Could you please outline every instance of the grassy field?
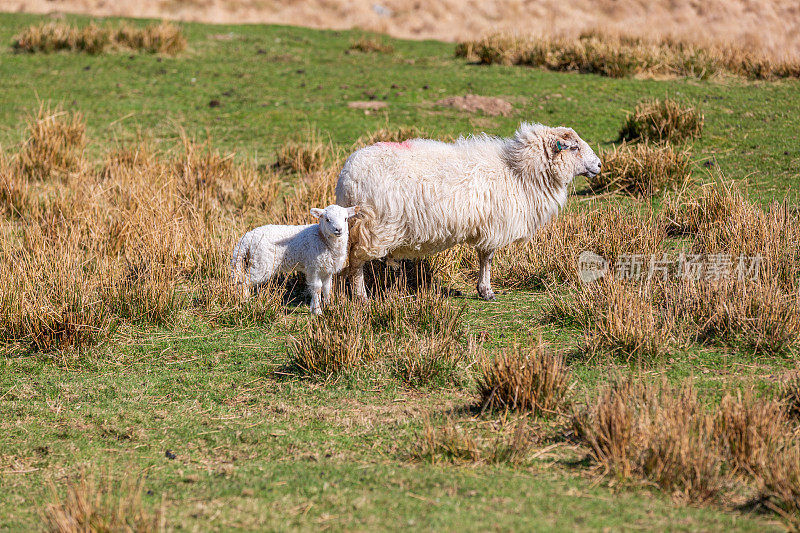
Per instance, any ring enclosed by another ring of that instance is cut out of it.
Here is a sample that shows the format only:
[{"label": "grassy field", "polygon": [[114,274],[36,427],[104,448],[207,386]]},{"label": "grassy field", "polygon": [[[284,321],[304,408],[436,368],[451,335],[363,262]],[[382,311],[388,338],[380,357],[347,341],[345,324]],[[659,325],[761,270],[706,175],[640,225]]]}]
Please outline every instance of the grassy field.
[{"label": "grassy field", "polygon": [[[157,325],[143,320],[124,322],[117,333],[86,349],[36,351],[8,342],[0,356],[0,529],[21,531],[39,528],[49,503],[82,473],[104,479],[142,478],[141,507],[148,513],[162,512],[167,529],[231,530],[278,529],[564,530],[631,529],[700,530],[782,530],[787,522],[755,502],[755,489],[733,489],[711,502],[695,503],[654,485],[604,475],[571,434],[568,412],[548,419],[511,412],[480,412],[474,380],[414,387],[376,370],[319,380],[287,372],[291,341],[307,331],[307,306],[282,306],[278,317],[243,326],[225,326],[196,313],[181,312]],[[278,148],[313,135],[341,156],[362,136],[379,129],[413,125],[436,137],[480,132],[510,136],[521,120],[571,126],[596,149],[611,148],[627,115],[644,98],[673,98],[697,104],[706,118],[702,137],[692,142],[695,180],[704,182],[719,174],[739,183],[758,204],[785,199],[796,218],[800,176],[800,83],[793,81],[615,79],[510,66],[478,66],[454,57],[453,44],[391,40],[391,53],[364,53],[349,50],[361,33],[321,31],[285,27],[182,25],[189,47],[174,57],[133,52],[28,54],[11,52],[12,36],[42,17],[2,14],[0,18],[0,145],[10,154],[25,140],[25,120],[44,102],[85,116],[87,172],[98,171],[110,150],[142,141],[167,154],[187,136],[234,155],[236,165],[250,165],[259,176],[271,175]],[[633,365],[600,355],[568,358],[574,402],[596,396],[598,387],[615,375],[634,374],[645,379],[690,380],[712,411],[725,393],[749,387],[770,398],[784,378],[797,371],[796,346],[780,354],[723,343],[678,342],[652,364]],[[488,354],[534,335],[569,353],[581,350],[584,333],[578,326],[557,326],[543,320],[554,294],[571,294],[568,286],[546,291],[530,286],[500,286],[494,303],[478,300],[468,274],[455,282],[464,295],[450,297],[448,305],[465,306],[464,329]],[[487,448],[522,424],[526,424],[530,443],[520,461],[420,457],[426,429],[454,424]],[[515,107],[510,116],[490,116],[437,106],[436,100],[469,93],[502,98]],[[602,204],[642,210],[663,204],[661,195],[649,201],[612,196]],[[568,211],[577,214],[597,207],[579,179]],[[385,101],[388,107],[368,112],[347,107],[348,101]],[[242,226],[271,222],[252,209],[236,216]],[[15,235],[27,221],[6,216],[2,235]],[[304,177],[290,172],[279,175],[285,195]],[[227,253],[237,235],[229,232],[217,251]],[[1,291],[4,302],[20,295]]]}]

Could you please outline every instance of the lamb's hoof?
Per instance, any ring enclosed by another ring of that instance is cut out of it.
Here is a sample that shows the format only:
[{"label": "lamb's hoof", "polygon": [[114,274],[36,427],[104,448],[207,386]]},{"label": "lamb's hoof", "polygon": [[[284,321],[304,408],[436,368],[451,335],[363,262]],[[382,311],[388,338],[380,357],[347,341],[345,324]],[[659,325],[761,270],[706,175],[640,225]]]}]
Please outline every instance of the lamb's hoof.
[{"label": "lamb's hoof", "polygon": [[321,316],[322,314],[322,309],[320,308],[311,308],[311,314],[315,316]]},{"label": "lamb's hoof", "polygon": [[478,292],[479,296],[485,300],[490,301],[495,300],[495,295],[491,288],[478,287]]}]

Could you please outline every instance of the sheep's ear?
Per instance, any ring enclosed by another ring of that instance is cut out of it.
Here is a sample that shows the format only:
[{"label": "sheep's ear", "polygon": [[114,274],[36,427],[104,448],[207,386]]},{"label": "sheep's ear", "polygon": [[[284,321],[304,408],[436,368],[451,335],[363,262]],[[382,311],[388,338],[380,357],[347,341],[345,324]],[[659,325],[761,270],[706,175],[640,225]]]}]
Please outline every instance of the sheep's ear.
[{"label": "sheep's ear", "polygon": [[574,149],[578,147],[577,141],[570,139],[559,139],[561,138],[555,140],[553,144],[553,151],[556,153],[566,150],[570,150]]},{"label": "sheep's ear", "polygon": [[319,218],[324,214],[324,210],[322,209],[316,208],[312,208],[310,211],[313,216],[317,218]]},{"label": "sheep's ear", "polygon": [[348,207],[347,210],[347,218],[350,218],[356,216],[360,211],[360,206],[356,206],[352,207]]}]

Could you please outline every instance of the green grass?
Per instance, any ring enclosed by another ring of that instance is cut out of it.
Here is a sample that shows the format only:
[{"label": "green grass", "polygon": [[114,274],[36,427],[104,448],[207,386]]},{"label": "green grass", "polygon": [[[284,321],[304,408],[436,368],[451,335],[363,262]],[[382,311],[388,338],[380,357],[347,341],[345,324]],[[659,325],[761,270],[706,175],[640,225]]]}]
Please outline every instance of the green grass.
[{"label": "green grass", "polygon": [[[169,330],[131,331],[81,355],[31,355],[0,358],[0,530],[31,530],[48,498],[47,479],[59,484],[85,467],[114,474],[146,471],[146,505],[156,506],[165,498],[168,525],[178,528],[263,529],[535,529],[779,530],[775,516],[721,507],[692,507],[674,503],[667,495],[647,489],[609,486],[576,462],[583,457],[566,441],[523,467],[506,465],[463,467],[432,465],[409,458],[427,416],[436,421],[450,415],[468,423],[490,423],[469,411],[477,397],[472,390],[413,390],[385,381],[314,383],[276,374],[286,360],[287,333],[277,328],[211,329],[201,323],[188,322]],[[86,113],[90,152],[96,156],[111,144],[143,136],[170,146],[184,132],[266,165],[273,163],[275,147],[312,129],[344,149],[367,132],[385,126],[414,125],[433,134],[512,133],[520,119],[573,126],[594,148],[610,147],[626,114],[642,97],[676,97],[698,103],[707,118],[703,138],[693,143],[697,161],[714,160],[729,178],[751,182],[750,195],[765,200],[797,195],[800,136],[800,82],[769,83],[623,80],[514,67],[469,65],[453,56],[452,44],[385,39],[395,48],[392,54],[345,54],[358,32],[327,32],[285,27],[184,25],[189,49],[175,57],[120,53],[92,56],[64,53],[45,55],[11,53],[11,36],[42,17],[0,14],[0,145],[7,149],[21,139],[23,118],[44,99]],[[765,391],[795,362],[722,350],[695,348],[677,351],[648,374],[665,374],[673,381],[693,375],[704,398],[719,398],[725,390],[750,383]],[[564,350],[577,344],[580,332],[542,325],[545,294],[508,290],[491,303],[475,300],[473,287],[466,287],[469,331],[484,335],[489,350],[538,333]],[[516,109],[511,117],[487,117],[434,106],[438,98],[469,93],[506,98]],[[574,395],[589,393],[613,372],[627,372],[629,367],[579,359],[570,365],[578,383]],[[347,107],[347,101],[369,99],[370,94],[389,103],[388,109],[367,114]],[[297,320],[307,320],[301,306]]]}]

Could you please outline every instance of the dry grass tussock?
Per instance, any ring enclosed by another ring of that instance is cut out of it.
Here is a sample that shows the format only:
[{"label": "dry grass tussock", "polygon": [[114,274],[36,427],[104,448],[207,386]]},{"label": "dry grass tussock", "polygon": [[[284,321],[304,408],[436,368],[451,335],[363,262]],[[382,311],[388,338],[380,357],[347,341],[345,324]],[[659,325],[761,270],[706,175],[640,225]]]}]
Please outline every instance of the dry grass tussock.
[{"label": "dry grass tussock", "polygon": [[60,22],[47,22],[27,28],[13,38],[14,51],[34,53],[49,53],[61,51],[82,52],[93,54],[103,53],[110,49],[122,49],[173,55],[185,50],[187,42],[179,26],[166,22],[139,27],[126,24],[119,27],[105,26],[98,26],[93,23],[80,28]]},{"label": "dry grass tussock", "polygon": [[394,48],[391,44],[387,43],[382,39],[378,37],[372,37],[362,36],[362,37],[352,42],[348,50],[351,50],[366,53],[377,53],[388,54],[393,52]]},{"label": "dry grass tussock", "polygon": [[694,501],[704,501],[714,498],[723,487],[724,462],[715,446],[714,419],[702,407],[693,388],[687,383],[675,387],[663,382],[657,385],[626,379],[619,379],[602,389],[597,399],[584,409],[576,412],[573,417],[573,425],[579,439],[587,445],[594,460],[607,472],[619,478],[637,478],[651,482],[679,498]]},{"label": "dry grass tussock", "polygon": [[579,328],[585,333],[579,350],[591,357],[606,355],[627,362],[645,364],[662,359],[674,344],[675,317],[661,297],[662,286],[656,285],[631,283],[615,279],[610,275],[598,281],[576,287],[574,291],[566,294],[556,291],[551,292],[551,303],[545,314],[550,321]]},{"label": "dry grass tussock", "polygon": [[656,253],[666,237],[661,223],[652,212],[635,212],[622,207],[591,202],[583,205],[581,211],[563,213],[539,230],[529,243],[513,245],[497,252],[493,265],[493,281],[508,287],[520,287],[543,288],[555,283],[567,282],[573,285],[579,284],[579,256],[582,252],[590,250],[604,257],[613,265],[622,255],[639,254],[651,255]]},{"label": "dry grass tussock", "polygon": [[42,511],[44,524],[48,531],[55,533],[102,532],[133,531],[145,533],[165,531],[166,527],[163,507],[154,511],[147,508],[142,500],[144,488],[144,478],[125,477],[118,482],[107,476],[98,479],[92,474],[81,473],[78,479],[66,483],[66,493],[62,496],[57,488],[51,483],[51,502],[46,505]]},{"label": "dry grass tussock", "polygon": [[800,76],[800,60],[769,57],[751,49],[739,48],[733,45],[702,45],[670,38],[657,39],[617,35],[594,31],[574,37],[562,37],[543,34],[531,37],[510,33],[490,35],[481,39],[459,43],[456,48],[456,56],[479,61],[485,64],[525,65],[544,68],[549,70],[593,73],[616,78],[631,76],[681,76],[705,79],[716,74],[725,73],[752,79],[774,79]]},{"label": "dry grass tussock", "polygon": [[664,381],[654,384],[625,378],[614,381],[601,390],[598,398],[573,414],[573,426],[579,439],[589,448],[592,458],[607,472],[619,478],[637,478],[654,483],[682,499],[704,501],[716,498],[729,488],[738,490],[744,487],[759,492],[768,504],[791,523],[798,523],[800,512],[797,499],[800,494],[800,466],[797,441],[788,423],[785,405],[775,401],[757,398],[751,390],[725,395],[717,408],[709,409],[699,403],[696,393],[687,381],[676,387]]},{"label": "dry grass tussock", "polygon": [[467,337],[463,319],[464,307],[451,302],[439,291],[421,288],[410,298],[405,291],[394,289],[365,302],[349,299],[342,294],[326,307],[322,316],[307,323],[296,336],[291,346],[288,369],[300,374],[320,379],[327,379],[341,374],[360,375],[389,375],[410,386],[428,386],[461,383],[466,366],[477,357],[477,351]]},{"label": "dry grass tussock", "polygon": [[692,170],[692,163],[689,151],[666,144],[655,145],[647,143],[640,144],[624,144],[602,152],[600,156],[603,162],[602,172],[587,181],[594,192],[617,191],[639,196],[650,196],[668,190],[676,189],[691,180]]},{"label": "dry grass tussock", "polygon": [[789,356],[797,352],[800,342],[800,313],[797,293],[786,292],[775,280],[761,282],[735,279],[718,280],[682,280],[669,286],[667,298],[674,308],[680,329],[679,335],[692,342],[713,343],[738,347],[750,352]]},{"label": "dry grass tussock", "polygon": [[633,112],[628,115],[619,133],[620,139],[628,141],[636,141],[640,140],[658,142],[664,141],[675,142],[701,137],[704,121],[704,115],[695,107],[667,98],[663,100],[655,99],[645,100],[637,104]]},{"label": "dry grass tussock", "polygon": [[527,425],[524,420],[519,420],[514,427],[499,427],[489,437],[453,420],[447,419],[443,425],[437,426],[433,425],[430,420],[426,420],[422,434],[416,448],[412,454],[414,458],[425,462],[464,465],[487,464],[507,464],[518,465],[524,463],[531,450],[533,442]]},{"label": "dry grass tussock", "polygon": [[664,198],[664,205],[661,215],[667,232],[671,235],[695,235],[702,229],[719,224],[726,224],[735,213],[750,209],[747,201],[738,186],[733,181],[728,182],[715,175],[710,182],[697,186],[690,183],[684,184],[680,190],[667,193]]},{"label": "dry grass tussock", "polygon": [[477,385],[481,404],[484,409],[507,409],[529,411],[541,415],[559,414],[566,403],[566,395],[570,385],[570,375],[565,366],[563,357],[550,351],[540,340],[529,347],[516,346],[499,351],[493,358],[485,360],[478,371]]},{"label": "dry grass tussock", "polygon": [[[28,152],[34,144],[38,153],[64,153],[65,131],[83,131],[79,116],[44,111],[39,114],[50,118],[42,135],[40,117],[31,118],[30,135],[16,154],[3,158],[0,203],[0,266],[5,282],[0,289],[0,338],[4,347],[17,346],[47,351],[96,343],[124,324],[171,324],[187,313],[226,323],[244,323],[271,320],[279,309],[280,299],[267,289],[252,301],[238,302],[229,288],[229,256],[236,238],[265,217],[281,220],[286,216],[278,200],[281,176],[257,171],[255,165],[234,163],[231,155],[222,155],[208,147],[190,141],[162,155],[145,145],[123,147],[108,154],[101,165],[82,165],[64,181],[61,163],[53,163],[47,172],[30,170]],[[83,144],[83,135],[71,136]],[[77,149],[68,143],[66,152]]]},{"label": "dry grass tussock", "polygon": [[83,169],[84,161],[84,151],[86,144],[86,130],[83,116],[80,112],[70,113],[58,107],[52,109],[42,103],[35,116],[28,117],[26,140],[19,151],[16,171],[22,174],[25,178],[33,180],[46,180],[58,177],[66,180]]},{"label": "dry grass tussock", "polygon": [[781,402],[785,405],[787,416],[796,421],[800,421],[800,373],[796,373],[780,385],[779,396]]},{"label": "dry grass tussock", "polygon": [[746,473],[758,473],[768,468],[773,459],[772,454],[781,449],[788,443],[791,432],[787,422],[785,406],[773,400],[755,398],[751,390],[739,391],[734,395],[728,394],[721,401],[715,421],[714,431],[717,443],[725,457],[736,470]]}]

